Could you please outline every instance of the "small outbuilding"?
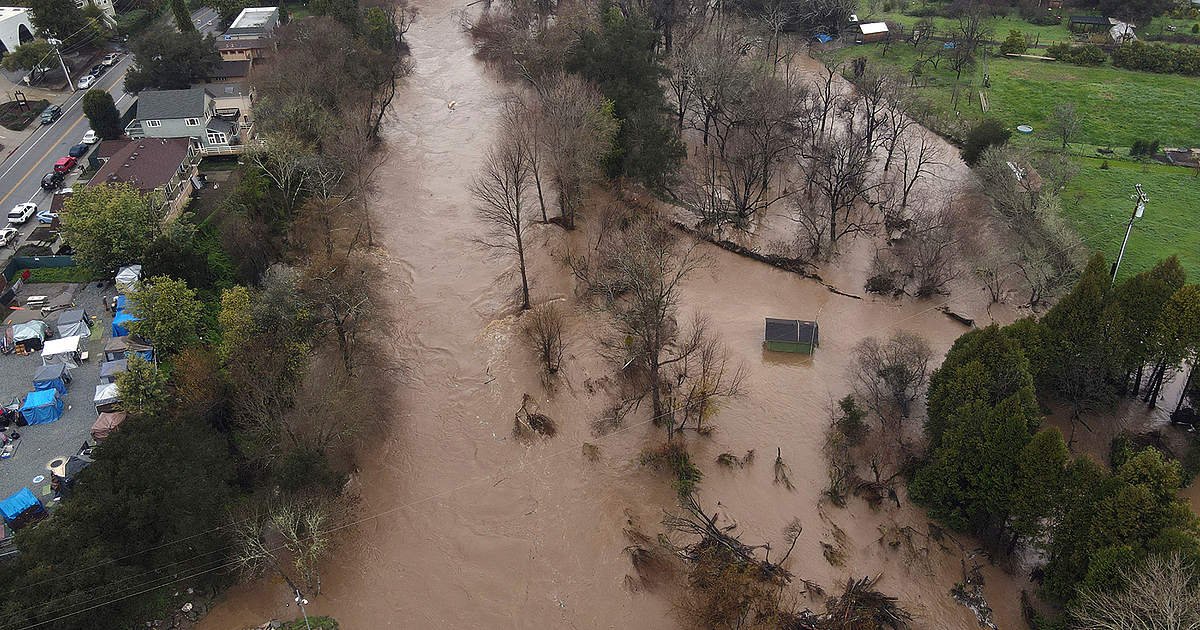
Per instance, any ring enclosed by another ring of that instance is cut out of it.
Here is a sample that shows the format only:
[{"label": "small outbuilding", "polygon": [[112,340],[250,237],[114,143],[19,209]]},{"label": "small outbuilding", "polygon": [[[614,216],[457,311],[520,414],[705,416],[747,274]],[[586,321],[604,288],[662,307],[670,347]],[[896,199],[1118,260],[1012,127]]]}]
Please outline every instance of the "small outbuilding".
[{"label": "small outbuilding", "polygon": [[43,365],[63,364],[67,370],[76,368],[83,357],[82,342],[83,337],[77,336],[54,339],[45,342],[42,352]]},{"label": "small outbuilding", "polygon": [[66,370],[66,366],[60,363],[42,366],[37,369],[34,374],[33,381],[34,388],[38,391],[53,390],[57,391],[60,395],[65,395],[67,392],[66,382],[70,380],[70,377]]},{"label": "small outbuilding", "polygon": [[766,318],[764,349],[771,351],[811,354],[819,344],[819,332],[817,323],[812,321]]},{"label": "small outbuilding", "polygon": [[856,38],[857,43],[869,43],[881,41],[887,38],[889,33],[886,22],[875,22],[859,24],[859,32]]},{"label": "small outbuilding", "polygon": [[126,293],[137,289],[142,276],[142,265],[131,265],[121,268],[118,272],[115,278],[115,282],[117,289],[123,293]]},{"label": "small outbuilding", "polygon": [[28,487],[25,487],[0,502],[0,514],[9,525],[15,530],[25,525],[39,520],[45,516],[45,510],[41,503]]},{"label": "small outbuilding", "polygon": [[56,326],[56,336],[61,338],[66,337],[77,336],[90,337],[91,333],[91,319],[84,309],[80,308],[77,308],[64,311],[59,315]]},{"label": "small outbuilding", "polygon": [[126,354],[133,353],[137,354],[147,361],[153,361],[153,347],[138,340],[132,336],[121,336],[119,337],[113,337],[106,341],[104,349],[104,359],[107,361],[113,361],[128,358]]},{"label": "small outbuilding", "polygon": [[23,345],[27,351],[37,351],[42,349],[48,331],[48,327],[43,320],[34,320],[19,324],[12,325],[12,338],[15,344]]},{"label": "small outbuilding", "polygon": [[1069,30],[1074,33],[1085,32],[1104,32],[1109,30],[1112,24],[1109,18],[1100,16],[1073,15],[1069,17],[1068,26]]},{"label": "small outbuilding", "polygon": [[45,424],[57,421],[61,417],[64,407],[64,403],[57,390],[52,389],[29,392],[20,410],[22,415],[29,425]]}]

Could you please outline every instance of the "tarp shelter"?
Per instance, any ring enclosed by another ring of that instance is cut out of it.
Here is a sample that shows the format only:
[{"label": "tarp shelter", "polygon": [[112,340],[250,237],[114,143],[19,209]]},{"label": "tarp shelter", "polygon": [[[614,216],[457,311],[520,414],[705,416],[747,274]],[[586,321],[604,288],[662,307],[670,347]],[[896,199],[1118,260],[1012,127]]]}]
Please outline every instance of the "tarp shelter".
[{"label": "tarp shelter", "polygon": [[13,341],[17,344],[24,344],[27,350],[40,350],[43,346],[44,341],[47,335],[48,327],[43,321],[35,320],[20,324],[13,325]]},{"label": "tarp shelter", "polygon": [[821,43],[828,43],[834,39],[827,34],[821,33],[814,36],[814,39]]},{"label": "tarp shelter", "polygon": [[127,306],[127,297],[124,295],[119,295],[116,299],[114,303],[114,308],[115,312],[119,313],[123,311]]},{"label": "tarp shelter", "polygon": [[127,359],[119,359],[117,360],[105,362],[101,364],[100,373],[100,383],[115,383],[118,375],[127,370]]},{"label": "tarp shelter", "polygon": [[63,401],[55,389],[49,389],[30,392],[27,396],[20,410],[26,421],[30,425],[44,424],[56,421],[61,417],[64,407]]},{"label": "tarp shelter", "polygon": [[38,368],[34,373],[33,382],[34,387],[36,391],[54,390],[63,395],[67,394],[66,381],[70,378],[66,371],[66,367],[60,363],[59,364],[45,365]]},{"label": "tarp shelter", "polygon": [[60,458],[52,461],[50,466],[51,478],[51,489],[57,495],[62,496],[68,494],[73,487],[75,476],[81,471],[87,468],[93,462],[75,456],[71,456],[65,459]]},{"label": "tarp shelter", "polygon": [[138,321],[140,318],[135,317],[126,311],[123,311],[115,315],[111,327],[111,337],[121,337],[129,335],[130,331],[125,327],[129,322]]},{"label": "tarp shelter", "polygon": [[142,265],[131,265],[120,269],[116,275],[115,282],[117,289],[123,293],[129,292],[137,289],[141,277]]},{"label": "tarp shelter", "polygon": [[875,22],[871,23],[859,24],[859,33],[856,40],[861,43],[870,43],[884,40],[888,35],[888,28],[886,22]]},{"label": "tarp shelter", "polygon": [[90,337],[91,333],[90,326],[91,322],[90,318],[83,308],[77,308],[64,311],[60,314],[56,326],[56,334],[58,337],[81,336]]},{"label": "tarp shelter", "polygon": [[52,365],[58,363],[65,365],[68,370],[76,368],[81,357],[82,347],[82,337],[78,336],[48,340],[42,350],[43,365]]},{"label": "tarp shelter", "polygon": [[27,486],[0,502],[0,513],[7,522],[15,524],[19,517],[28,513],[38,513],[44,511],[40,502]]},{"label": "tarp shelter", "polygon": [[106,361],[111,361],[126,358],[127,353],[131,352],[139,355],[143,358],[149,361],[153,361],[153,347],[143,343],[130,336],[110,338],[106,343],[104,349],[104,357]]},{"label": "tarp shelter", "polygon": [[114,405],[120,401],[118,386],[114,383],[96,385],[94,400],[98,413],[110,412],[115,410]]},{"label": "tarp shelter", "polygon": [[817,322],[811,321],[793,320],[766,318],[764,349],[772,351],[812,354],[815,347],[819,345],[819,334]]},{"label": "tarp shelter", "polygon": [[7,325],[14,325],[43,319],[43,315],[40,309],[22,309],[13,311],[8,316],[4,323]]},{"label": "tarp shelter", "polygon": [[113,411],[115,412],[100,413],[97,419],[91,429],[91,438],[97,441],[102,441],[126,419],[126,412],[122,411]]}]

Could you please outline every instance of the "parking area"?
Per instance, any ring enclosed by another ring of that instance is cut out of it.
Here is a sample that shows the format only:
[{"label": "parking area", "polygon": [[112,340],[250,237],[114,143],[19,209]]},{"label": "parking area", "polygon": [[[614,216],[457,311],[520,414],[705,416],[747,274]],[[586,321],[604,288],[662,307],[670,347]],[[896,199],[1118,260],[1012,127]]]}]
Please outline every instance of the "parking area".
[{"label": "parking area", "polygon": [[[104,307],[104,298],[116,295],[116,289],[110,281],[99,285],[93,282],[86,284],[42,284],[26,285],[21,302],[29,295],[47,295],[51,305],[70,304],[83,308],[92,319],[91,338],[83,345],[89,357],[72,370],[61,418],[51,423],[8,428],[9,436],[14,429],[20,434],[15,451],[10,458],[0,459],[0,498],[8,496],[26,486],[48,506],[52,505],[48,464],[55,459],[77,454],[90,436],[90,430],[97,417],[93,399],[96,386],[99,382],[104,343],[110,337],[112,316]],[[34,389],[32,383],[35,370],[42,365],[41,353],[36,352],[22,356],[15,353],[0,356],[0,404],[7,405],[14,398],[22,400]],[[55,319],[57,312],[46,317],[45,321],[50,325]]]}]

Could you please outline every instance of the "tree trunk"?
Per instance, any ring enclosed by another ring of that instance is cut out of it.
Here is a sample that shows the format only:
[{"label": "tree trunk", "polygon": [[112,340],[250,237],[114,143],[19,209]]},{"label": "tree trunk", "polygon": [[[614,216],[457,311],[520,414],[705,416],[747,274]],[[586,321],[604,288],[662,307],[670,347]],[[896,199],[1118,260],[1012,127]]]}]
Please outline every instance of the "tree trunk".
[{"label": "tree trunk", "polygon": [[548,222],[546,207],[543,195],[543,190],[540,178],[540,169],[536,167],[532,168],[537,190],[539,203],[543,219],[543,224]]},{"label": "tree trunk", "polygon": [[530,309],[530,296],[522,238],[518,227],[517,240],[517,249],[522,285],[522,296],[523,300],[521,309],[526,310]]},{"label": "tree trunk", "polygon": [[1145,364],[1144,363],[1140,363],[1137,370],[1133,388],[1130,396],[1136,399],[1139,395],[1142,381]]}]

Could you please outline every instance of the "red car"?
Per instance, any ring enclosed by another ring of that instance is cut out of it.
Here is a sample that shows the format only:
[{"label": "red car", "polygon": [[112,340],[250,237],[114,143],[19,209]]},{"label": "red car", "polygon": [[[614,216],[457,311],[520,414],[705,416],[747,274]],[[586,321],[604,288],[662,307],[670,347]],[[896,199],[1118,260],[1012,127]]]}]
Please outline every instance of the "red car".
[{"label": "red car", "polygon": [[54,171],[57,172],[66,173],[72,170],[77,164],[77,158],[73,157],[64,157],[57,161],[54,167]]}]

